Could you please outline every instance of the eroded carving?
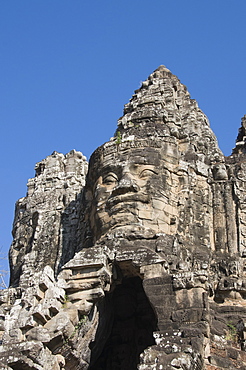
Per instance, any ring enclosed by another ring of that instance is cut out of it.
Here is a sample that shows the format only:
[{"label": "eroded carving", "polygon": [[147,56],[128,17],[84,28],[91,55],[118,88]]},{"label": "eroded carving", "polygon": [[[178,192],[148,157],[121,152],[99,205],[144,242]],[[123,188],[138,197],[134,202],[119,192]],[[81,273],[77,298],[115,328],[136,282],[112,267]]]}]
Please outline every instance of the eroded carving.
[{"label": "eroded carving", "polygon": [[36,177],[28,182],[28,196],[17,203],[11,252],[11,288],[0,294],[0,330],[2,341],[0,356],[2,369],[53,369],[129,370],[164,369],[242,369],[246,366],[245,353],[246,246],[245,165],[245,117],[243,118],[235,149],[230,157],[223,157],[207,118],[178,79],[165,66],[159,66],[140,87],[126,106],[114,137],[95,151],[91,158],[86,182],[87,163],[80,152],[72,151],[65,156],[55,152],[36,166]]}]

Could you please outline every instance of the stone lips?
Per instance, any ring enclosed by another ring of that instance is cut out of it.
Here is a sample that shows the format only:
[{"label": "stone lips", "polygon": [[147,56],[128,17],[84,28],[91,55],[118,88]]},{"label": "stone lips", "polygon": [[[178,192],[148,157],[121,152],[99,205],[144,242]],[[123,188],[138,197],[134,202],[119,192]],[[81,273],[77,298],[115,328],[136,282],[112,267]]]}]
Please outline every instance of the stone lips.
[{"label": "stone lips", "polygon": [[2,342],[0,349],[0,363],[2,369],[74,369],[107,370],[184,369],[242,369],[246,367],[245,344],[246,255],[245,156],[245,117],[243,118],[235,149],[230,157],[223,157],[207,118],[189,94],[185,86],[164,66],[160,66],[142,84],[125,107],[123,117],[119,118],[116,136],[96,150],[91,158],[87,176],[87,162],[81,152],[72,151],[66,155],[55,152],[36,165],[36,177],[28,182],[28,195],[17,203],[13,234],[14,238],[10,253],[11,269],[11,287],[0,294],[0,331]]}]

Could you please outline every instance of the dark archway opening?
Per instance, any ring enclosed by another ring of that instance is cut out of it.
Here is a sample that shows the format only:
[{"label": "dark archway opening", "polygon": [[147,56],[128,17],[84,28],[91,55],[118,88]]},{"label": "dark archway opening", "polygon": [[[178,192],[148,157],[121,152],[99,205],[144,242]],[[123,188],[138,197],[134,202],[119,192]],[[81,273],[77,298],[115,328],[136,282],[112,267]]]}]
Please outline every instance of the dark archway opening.
[{"label": "dark archway opening", "polygon": [[92,352],[90,370],[136,370],[139,363],[139,356],[147,347],[155,344],[153,332],[157,330],[157,319],[155,314],[144,291],[142,284],[142,280],[138,277],[131,277],[122,279],[122,284],[116,286],[113,293],[107,295],[101,315],[104,322],[98,327],[99,331],[96,336],[95,341],[92,347]]}]

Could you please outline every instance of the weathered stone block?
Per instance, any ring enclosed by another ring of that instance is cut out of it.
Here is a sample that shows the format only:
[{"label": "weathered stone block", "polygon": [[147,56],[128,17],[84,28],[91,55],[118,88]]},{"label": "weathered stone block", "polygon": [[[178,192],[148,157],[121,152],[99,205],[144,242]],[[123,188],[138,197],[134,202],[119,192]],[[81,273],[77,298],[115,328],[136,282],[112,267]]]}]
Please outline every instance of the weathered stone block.
[{"label": "weathered stone block", "polygon": [[246,156],[246,115],[243,119],[233,154],[227,158],[222,154],[206,117],[181,83],[166,67],[160,66],[142,84],[125,107],[123,117],[119,118],[116,136],[92,153],[88,173],[85,156],[74,150],[65,155],[55,152],[36,165],[36,177],[28,181],[28,194],[17,203],[13,232],[14,240],[10,251],[12,288],[0,293],[0,331],[4,331],[0,351],[3,368],[48,370],[69,369],[105,369],[150,370],[179,369],[191,370],[206,369],[242,369],[246,367],[245,349],[246,297],[245,271],[246,229]]},{"label": "weathered stone block", "polygon": [[93,288],[95,289],[85,290],[69,294],[68,293],[68,298],[72,303],[81,300],[85,300],[90,301],[97,300],[102,297],[104,296],[104,292],[102,288]]},{"label": "weathered stone block", "polygon": [[30,329],[26,334],[26,339],[29,341],[39,341],[44,343],[49,342],[51,338],[48,329],[43,327],[37,327]]}]

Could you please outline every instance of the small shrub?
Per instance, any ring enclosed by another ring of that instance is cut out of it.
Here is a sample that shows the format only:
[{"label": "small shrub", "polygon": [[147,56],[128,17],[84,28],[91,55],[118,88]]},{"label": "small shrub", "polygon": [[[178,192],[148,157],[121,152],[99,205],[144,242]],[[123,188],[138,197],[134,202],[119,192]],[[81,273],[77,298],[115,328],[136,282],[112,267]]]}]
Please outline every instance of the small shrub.
[{"label": "small shrub", "polygon": [[69,302],[69,298],[67,294],[66,293],[63,299],[62,307],[65,308],[68,302]]},{"label": "small shrub", "polygon": [[117,131],[117,135],[116,144],[120,144],[122,140],[122,139],[120,131]]},{"label": "small shrub", "polygon": [[231,323],[227,323],[228,331],[227,330],[226,340],[233,341],[231,342],[237,343],[238,341],[238,337],[237,328]]},{"label": "small shrub", "polygon": [[74,328],[74,330],[72,334],[65,340],[64,340],[63,344],[67,344],[69,341],[70,340],[74,337],[77,332],[79,331],[83,324],[85,324],[87,320],[87,316],[86,315],[82,315],[82,316],[79,321],[77,325]]}]

